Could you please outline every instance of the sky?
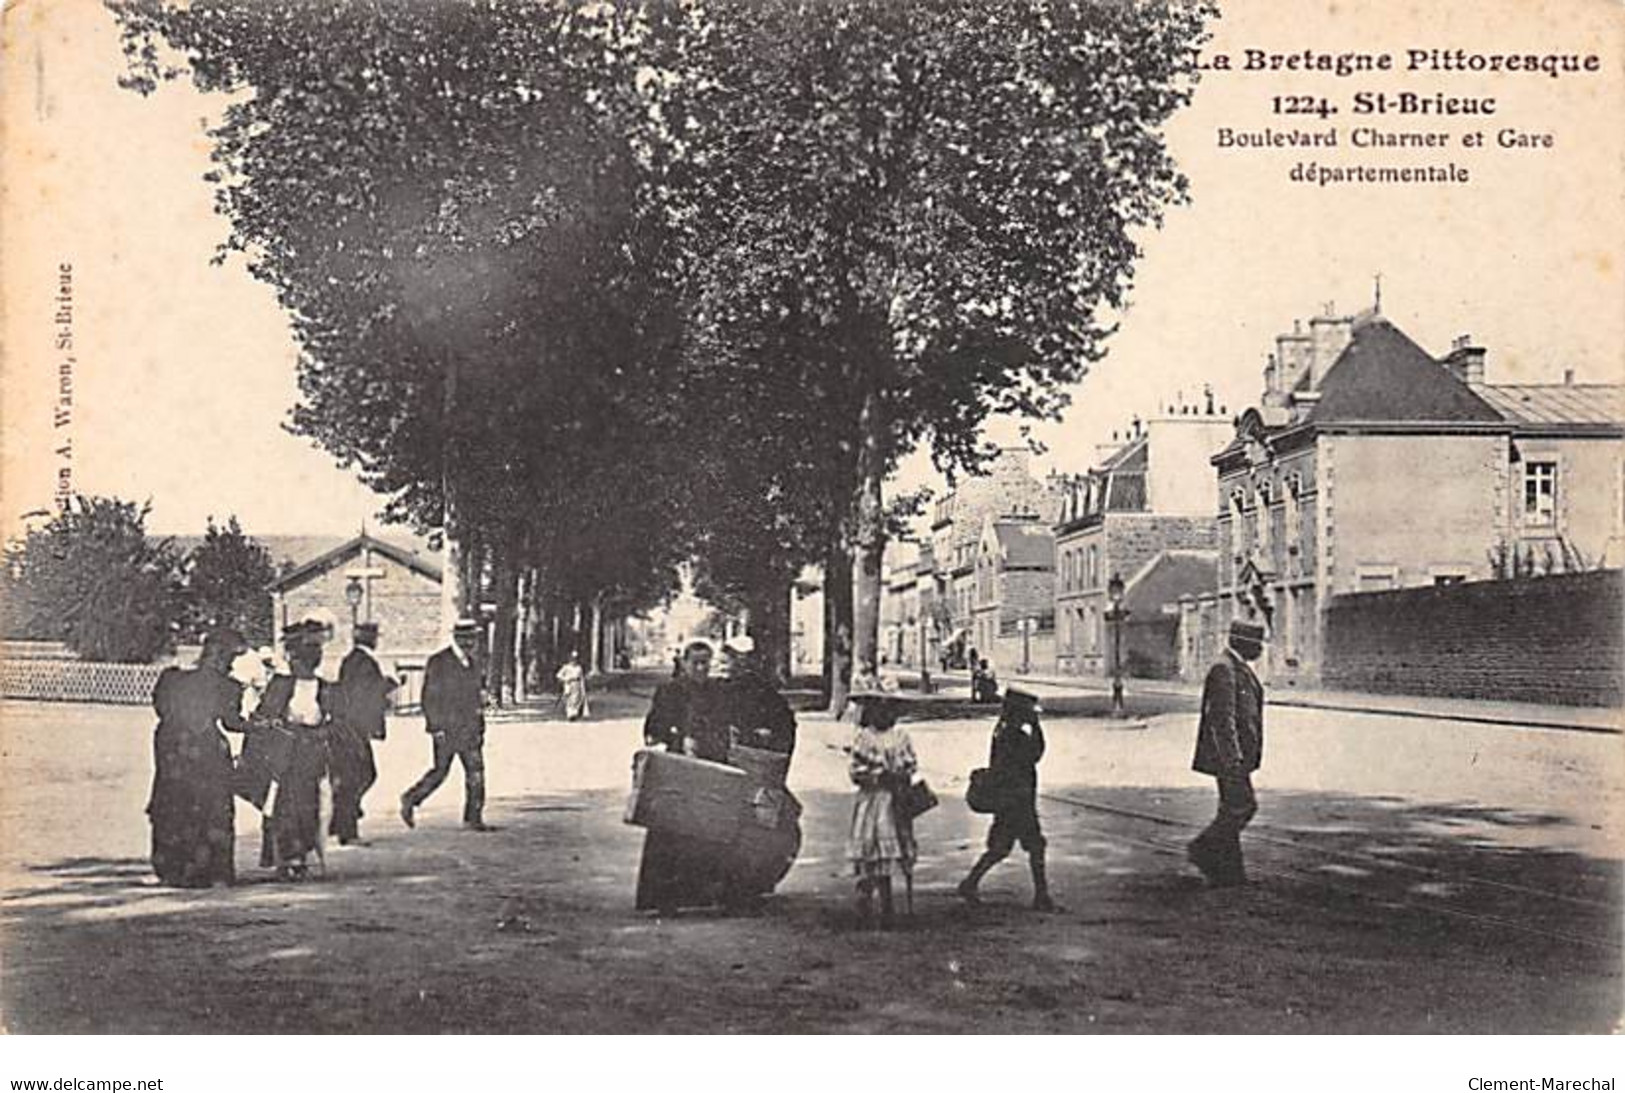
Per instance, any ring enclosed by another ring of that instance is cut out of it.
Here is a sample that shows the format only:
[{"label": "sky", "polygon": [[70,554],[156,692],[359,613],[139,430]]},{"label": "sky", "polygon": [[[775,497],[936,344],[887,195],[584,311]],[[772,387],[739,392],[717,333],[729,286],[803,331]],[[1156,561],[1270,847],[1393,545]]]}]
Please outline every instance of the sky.
[{"label": "sky", "polygon": [[[1625,340],[1625,125],[1625,16],[1609,0],[1459,0],[1429,5],[1386,0],[1255,0],[1227,4],[1205,56],[1245,51],[1401,51],[1412,47],[1601,54],[1602,72],[1583,77],[1370,74],[1354,77],[1215,70],[1166,131],[1172,152],[1190,179],[1192,199],[1144,237],[1130,305],[1103,361],[1076,387],[1066,420],[1033,429],[1045,448],[1034,469],[1086,470],[1098,442],[1180,395],[1195,402],[1206,383],[1234,413],[1254,401],[1273,336],[1332,302],[1341,313],[1369,307],[1380,272],[1384,315],[1438,355],[1461,333],[1487,348],[1491,382],[1556,382],[1568,368],[1582,381],[1621,382]],[[0,532],[13,533],[23,513],[48,507],[64,466],[76,491],[151,500],[154,530],[196,534],[209,516],[237,515],[251,533],[347,534],[374,517],[381,501],[315,447],[281,428],[296,397],[295,346],[273,296],[236,261],[209,264],[228,227],[213,211],[205,127],[221,105],[176,82],[146,99],[116,86],[124,66],[112,17],[93,0],[27,0],[8,9],[0,65],[0,121],[4,124],[0,250],[6,280],[0,324]],[[1448,134],[1508,127],[1553,134],[1552,149],[1361,152],[1346,147],[1351,93],[1368,89],[1497,97],[1496,118],[1382,119],[1382,126]],[[1460,163],[1474,173],[1467,186],[1316,186],[1287,179],[1298,151],[1219,149],[1216,129],[1324,128],[1344,129],[1344,147],[1315,156],[1323,163]],[[54,311],[62,264],[72,264],[72,422],[58,428],[51,416],[62,378]],[[1336,120],[1271,116],[1275,95],[1328,94],[1346,107]],[[906,462],[900,485],[931,478],[919,458]],[[989,436],[1014,442],[1017,425],[999,421]]]}]

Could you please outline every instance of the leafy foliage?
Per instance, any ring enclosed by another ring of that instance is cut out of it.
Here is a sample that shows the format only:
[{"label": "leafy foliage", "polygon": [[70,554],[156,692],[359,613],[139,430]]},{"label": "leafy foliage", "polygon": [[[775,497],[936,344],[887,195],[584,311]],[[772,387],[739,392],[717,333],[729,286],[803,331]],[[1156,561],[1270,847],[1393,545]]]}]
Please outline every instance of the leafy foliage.
[{"label": "leafy foliage", "polygon": [[4,592],[5,630],[7,637],[62,641],[83,659],[120,662],[150,662],[173,647],[176,628],[184,610],[178,560],[169,540],[150,541],[144,527],[150,506],[115,499],[81,496],[45,526],[31,532],[8,558]]},{"label": "leafy foliage", "polygon": [[189,553],[185,563],[186,575],[187,611],[181,634],[184,641],[199,643],[210,630],[224,625],[236,628],[254,645],[272,642],[272,599],[268,588],[278,575],[269,550],[243,532],[235,515],[222,528],[209,519],[203,541]]}]

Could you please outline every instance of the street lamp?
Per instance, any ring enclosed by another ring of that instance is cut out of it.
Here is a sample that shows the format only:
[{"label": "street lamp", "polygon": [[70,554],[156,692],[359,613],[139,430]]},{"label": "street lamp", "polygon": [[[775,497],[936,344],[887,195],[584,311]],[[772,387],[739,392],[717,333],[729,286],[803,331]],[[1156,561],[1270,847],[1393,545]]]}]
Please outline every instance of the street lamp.
[{"label": "street lamp", "polygon": [[350,608],[352,617],[352,634],[359,621],[359,608],[364,596],[364,590],[360,574],[350,575],[344,591],[345,599]]},{"label": "street lamp", "polygon": [[1037,620],[1032,618],[1022,618],[1019,624],[1023,639],[1022,675],[1030,674],[1030,638],[1036,627]]},{"label": "street lamp", "polygon": [[1130,612],[1122,606],[1125,586],[1120,574],[1114,573],[1108,583],[1107,592],[1111,605],[1106,617],[1112,623],[1113,645],[1113,672],[1111,717],[1121,718],[1126,716],[1123,698],[1121,635],[1123,621]]}]

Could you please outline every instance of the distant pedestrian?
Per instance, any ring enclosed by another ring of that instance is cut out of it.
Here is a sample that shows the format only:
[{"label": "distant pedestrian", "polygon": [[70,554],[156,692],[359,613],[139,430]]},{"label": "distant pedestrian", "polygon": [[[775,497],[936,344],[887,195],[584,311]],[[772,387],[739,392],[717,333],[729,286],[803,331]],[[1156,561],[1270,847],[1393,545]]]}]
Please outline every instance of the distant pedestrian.
[{"label": "distant pedestrian", "polygon": [[376,782],[377,774],[372,742],[385,740],[390,696],[399,687],[391,671],[386,671],[376,653],[380,633],[378,623],[364,621],[355,627],[354,646],[340,665],[338,679],[342,697],[342,715],[333,733],[332,748],[333,812],[330,831],[342,845],[360,844],[359,828],[364,794]]},{"label": "distant pedestrian", "polygon": [[894,803],[895,794],[909,785],[919,765],[908,733],[897,726],[901,701],[896,695],[875,691],[853,693],[848,699],[858,707],[858,727],[850,749],[849,774],[857,789],[847,841],[847,854],[857,878],[859,918],[866,922],[872,917],[875,895],[880,899],[880,926],[887,929],[894,919],[893,879],[910,883],[917,852],[911,821],[900,815]]},{"label": "distant pedestrian", "polygon": [[234,658],[247,648],[241,634],[225,627],[206,635],[198,664],[193,669],[167,668],[159,675],[152,700],[159,719],[154,738],[154,777],[147,811],[151,825],[151,863],[162,883],[182,887],[201,887],[235,880],[234,849],[233,758],[224,730],[241,733],[247,727],[241,711],[242,686],[227,675]]},{"label": "distant pedestrian", "polygon": [[1193,770],[1216,778],[1219,800],[1216,818],[1188,847],[1188,858],[1215,888],[1236,886],[1246,883],[1240,834],[1258,811],[1250,775],[1261,767],[1263,739],[1263,688],[1251,665],[1263,653],[1264,627],[1239,621],[1230,624],[1228,648],[1210,669],[1204,684]]},{"label": "distant pedestrian", "polygon": [[485,797],[484,721],[481,671],[475,659],[481,627],[471,619],[460,619],[454,626],[451,645],[432,655],[426,665],[422,696],[422,705],[433,748],[433,765],[425,775],[402,795],[400,813],[407,827],[415,827],[415,811],[447,778],[454,759],[462,763],[465,788],[463,822],[466,829],[483,832],[493,829],[482,820]]},{"label": "distant pedestrian", "polygon": [[556,677],[561,687],[561,700],[564,708],[566,719],[572,721],[579,720],[588,715],[588,696],[586,682],[586,673],[580,662],[579,654],[572,650],[566,663],[558,669]]},{"label": "distant pedestrian", "polygon": [[986,659],[972,661],[971,681],[972,693],[972,702],[979,704],[991,704],[999,701],[999,688],[995,673]]},{"label": "distant pedestrian", "polygon": [[261,865],[274,868],[281,879],[300,879],[308,872],[307,855],[322,856],[321,802],[323,781],[329,774],[330,736],[340,704],[337,686],[317,674],[323,658],[324,629],[316,622],[299,622],[287,628],[282,637],[289,672],[272,678],[252,719],[256,723],[245,751],[255,743],[254,737],[263,732],[277,735],[284,741],[272,770],[276,786],[263,815]]},{"label": "distant pedestrian", "polygon": [[1046,843],[1036,810],[1037,767],[1046,749],[1036,696],[1012,689],[1005,692],[1002,709],[994,727],[988,768],[998,800],[985,850],[956,891],[968,902],[979,903],[978,886],[984,875],[1005,858],[1018,843],[1028,855],[1033,885],[1033,909],[1049,913],[1058,910],[1048,891],[1046,864]]}]

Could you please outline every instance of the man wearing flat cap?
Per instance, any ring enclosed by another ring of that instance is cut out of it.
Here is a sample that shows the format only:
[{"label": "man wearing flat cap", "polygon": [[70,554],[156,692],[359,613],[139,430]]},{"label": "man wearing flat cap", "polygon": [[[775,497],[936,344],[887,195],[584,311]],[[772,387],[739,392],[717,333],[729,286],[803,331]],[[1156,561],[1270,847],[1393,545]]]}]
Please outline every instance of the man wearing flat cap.
[{"label": "man wearing flat cap", "polygon": [[1261,767],[1263,736],[1263,688],[1251,665],[1262,654],[1265,631],[1261,625],[1238,620],[1230,625],[1227,649],[1209,670],[1204,684],[1193,770],[1216,778],[1219,800],[1216,818],[1188,847],[1187,856],[1214,887],[1230,887],[1246,883],[1239,835],[1258,810],[1250,775]]},{"label": "man wearing flat cap", "polygon": [[483,820],[485,777],[483,746],[485,728],[482,697],[482,674],[475,658],[481,629],[473,619],[460,619],[453,628],[452,645],[432,655],[426,664],[422,700],[427,729],[433,741],[433,767],[401,797],[401,817],[408,827],[415,826],[414,810],[446,780],[454,759],[461,762],[464,774],[465,796],[463,819],[465,828],[475,831],[492,830]]}]

